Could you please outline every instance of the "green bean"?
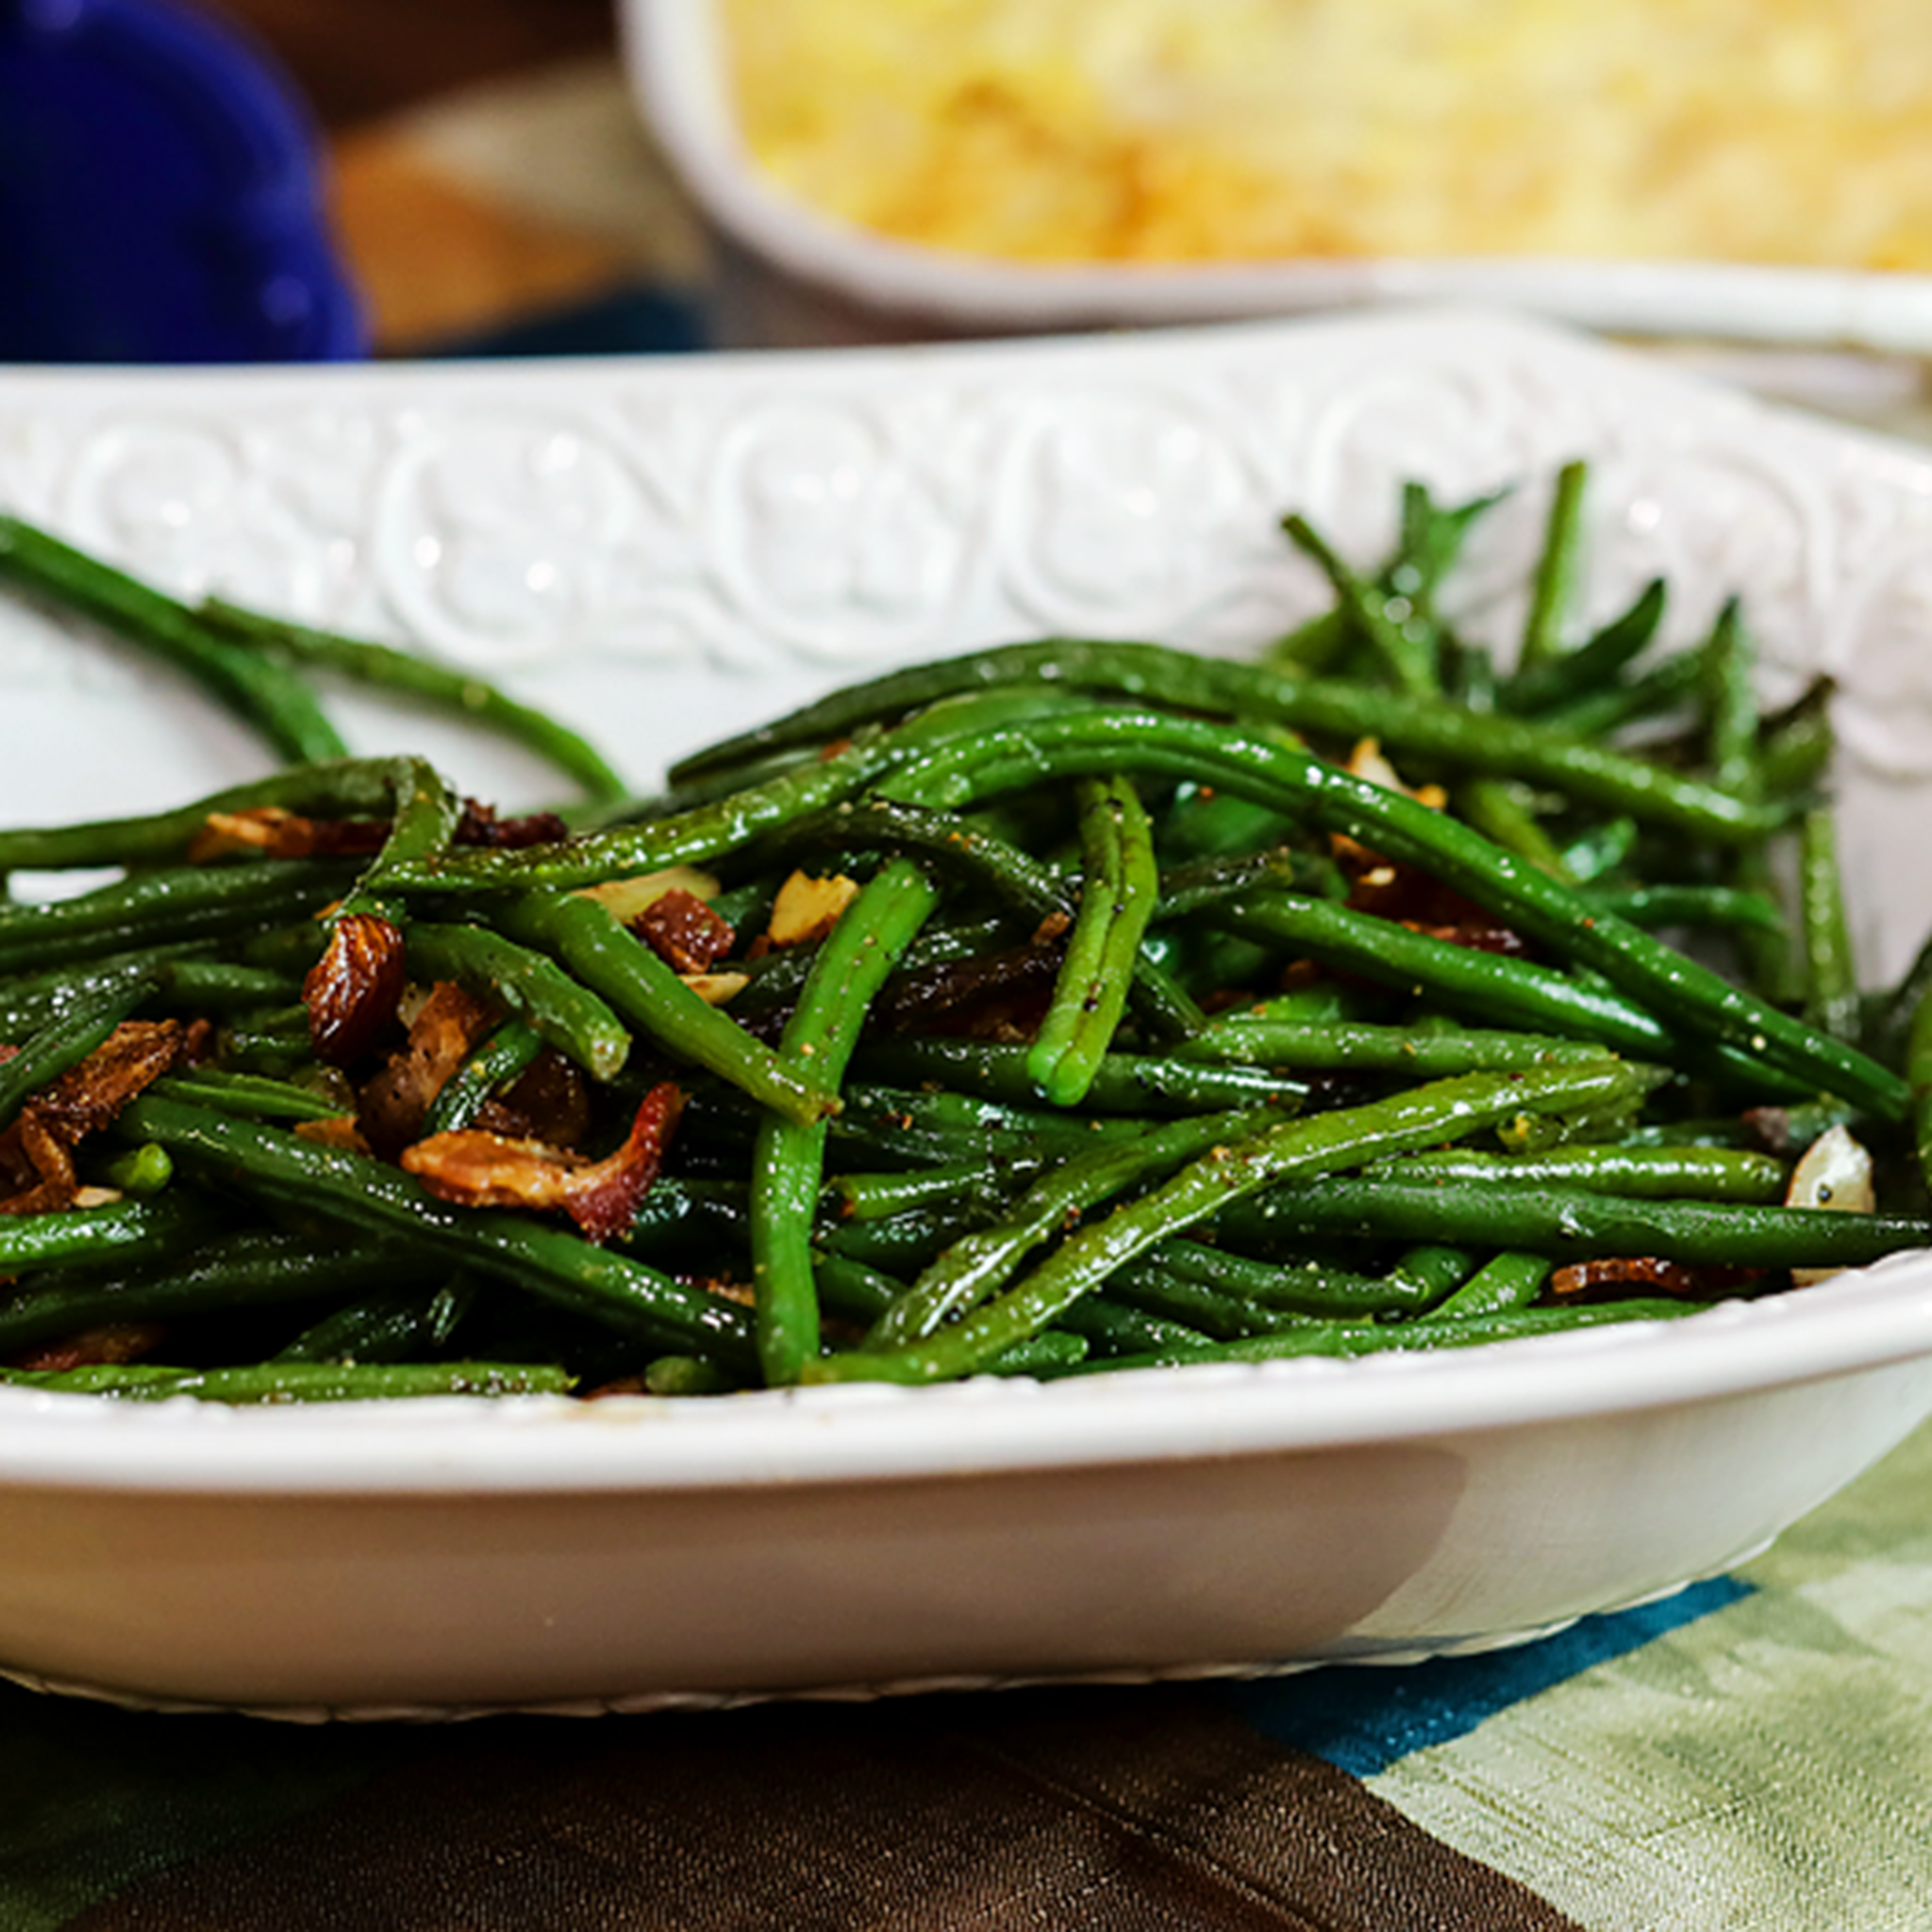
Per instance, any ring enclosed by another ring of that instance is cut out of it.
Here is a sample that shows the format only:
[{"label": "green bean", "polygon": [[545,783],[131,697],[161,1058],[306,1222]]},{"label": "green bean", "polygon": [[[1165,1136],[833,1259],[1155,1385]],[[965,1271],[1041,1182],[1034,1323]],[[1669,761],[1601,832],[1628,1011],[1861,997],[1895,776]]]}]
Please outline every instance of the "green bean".
[{"label": "green bean", "polygon": [[1657,1257],[1690,1263],[1771,1268],[1861,1266],[1894,1251],[1932,1241],[1932,1222],[1912,1216],[1852,1214],[1747,1204],[1624,1198],[1575,1188],[1529,1188],[1329,1179],[1275,1190],[1220,1217],[1216,1226],[1225,1240],[1246,1245],[1301,1241],[1311,1236],[1447,1242],[1528,1250],[1573,1261],[1604,1255]]},{"label": "green bean", "polygon": [[1912,1097],[1911,1124],[1915,1156],[1922,1179],[1932,1189],[1932,991],[1921,996],[1907,1032],[1904,1063]]},{"label": "green bean", "polygon": [[390,760],[381,758],[339,758],[300,765],[212,792],[184,806],[160,812],[51,827],[21,827],[0,830],[0,871],[88,869],[108,866],[145,867],[184,864],[211,815],[274,809],[326,818],[386,815],[391,805]]},{"label": "green bean", "polygon": [[187,957],[173,960],[158,1001],[167,1010],[201,1014],[232,1012],[292,1003],[301,997],[302,980],[276,969]]},{"label": "green bean", "polygon": [[1787,1163],[1766,1153],[1690,1145],[1636,1147],[1557,1145],[1525,1157],[1464,1149],[1427,1152],[1364,1169],[1364,1178],[1411,1184],[1473,1183],[1508,1187],[1568,1186],[1629,1197],[1769,1203],[1782,1199],[1790,1177]]},{"label": "green bean", "polygon": [[1058,1330],[1048,1330],[1013,1345],[987,1362],[982,1373],[1005,1376],[1036,1376],[1051,1372],[1062,1372],[1087,1359],[1090,1347],[1084,1336]]},{"label": "green bean", "polygon": [[328,1119],[353,1109],[354,1096],[349,1091],[325,1092],[293,1082],[211,1066],[176,1071],[158,1079],[150,1090],[159,1095],[250,1117],[293,1121]]},{"label": "green bean", "polygon": [[27,1100],[41,1089],[86,1058],[151,997],[166,976],[166,966],[126,972],[84,984],[63,1012],[27,1037],[15,1054],[0,1062],[0,1130],[11,1124]]},{"label": "green bean", "polygon": [[748,1364],[751,1355],[750,1324],[741,1307],[693,1290],[633,1259],[508,1210],[456,1209],[435,1200],[411,1176],[367,1157],[323,1146],[207,1109],[148,1094],[125,1108],[117,1127],[125,1137],[159,1142],[185,1164],[223,1184],[291,1207],[309,1209],[364,1233],[405,1234],[419,1240],[424,1251],[523,1289],[625,1334],[675,1349],[693,1346]]},{"label": "green bean", "polygon": [[743,1386],[742,1382],[721,1365],[704,1357],[668,1356],[652,1360],[643,1371],[644,1392],[658,1397],[700,1397],[730,1392]]},{"label": "green bean", "polygon": [[164,1149],[152,1145],[143,1145],[127,1151],[107,1162],[100,1174],[105,1184],[126,1194],[148,1195],[161,1192],[173,1180],[173,1161]]},{"label": "green bean", "polygon": [[1420,1318],[1429,1322],[1457,1321],[1493,1316],[1531,1306],[1554,1270],[1548,1257],[1534,1254],[1507,1250],[1493,1257],[1442,1301]]},{"label": "green bean", "polygon": [[453,671],[421,656],[250,611],[215,596],[201,602],[196,614],[220,634],[375,689],[398,691],[426,701],[523,745],[576,783],[592,803],[609,806],[630,795],[625,782],[586,740],[547,714],[515,701],[472,673]]},{"label": "green bean", "polygon": [[508,851],[456,851],[431,856],[396,873],[391,882],[399,891],[415,893],[581,888],[684,864],[704,865],[750,843],[770,831],[853,796],[895,757],[876,736],[848,745],[830,757],[790,768],[765,783],[675,815],[636,824],[619,824],[563,842]]},{"label": "green bean", "polygon": [[541,1040],[573,1060],[595,1080],[610,1081],[622,1071],[631,1048],[630,1033],[606,1001],[585,988],[544,955],[478,925],[411,922],[406,932],[407,958],[413,974],[422,981],[454,981],[479,997],[497,1000]]},{"label": "green bean", "polygon": [[1401,1290],[1405,1300],[1426,1310],[1457,1289],[1469,1276],[1474,1265],[1472,1256],[1463,1248],[1441,1243],[1424,1243],[1406,1249],[1390,1271],[1391,1283]]},{"label": "green bean", "polygon": [[1358,1165],[1367,1158],[1427,1146],[1521,1112],[1593,1105],[1643,1088],[1648,1072],[1607,1059],[1521,1074],[1474,1076],[1431,1084],[1394,1098],[1274,1125],[1231,1147],[1215,1149],[1141,1199],[1070,1237],[1042,1263],[1006,1292],[934,1336],[889,1349],[835,1355],[807,1366],[807,1380],[880,1379],[923,1382],[971,1374],[987,1358],[1052,1323],[1060,1311],[1157,1241],[1291,1176],[1320,1174]]},{"label": "green bean", "polygon": [[[1038,698],[1080,691],[1230,715],[1251,731],[1267,723],[1347,738],[1374,737],[1393,755],[1412,754],[1454,770],[1524,779],[1593,806],[1725,844],[1756,838],[1784,823],[1784,808],[1745,806],[1720,789],[1610,748],[1602,738],[1532,720],[1475,715],[1444,702],[1328,680],[1288,677],[1231,660],[1199,658],[1153,644],[1058,640],[1000,647],[896,673],[839,693],[686,763],[730,759],[741,746],[761,749],[811,746],[867,723],[973,691],[992,693],[1015,686]],[[985,714],[968,712],[964,735],[986,732]],[[1176,770],[1174,776],[1202,781],[1206,774]],[[1281,808],[1279,796],[1256,799]]]},{"label": "green bean", "polygon": [[[974,1160],[952,1165],[879,1174],[841,1174],[828,1179],[825,1191],[841,1218],[877,1220],[910,1209],[929,1207],[952,1199],[963,1190],[978,1186],[988,1178],[988,1162]],[[999,1177],[1018,1189],[1035,1176],[1041,1161],[1021,1158],[1005,1163]]]},{"label": "green bean", "polygon": [[[765,1382],[780,1386],[795,1381],[820,1347],[820,1316],[811,1253],[812,1218],[822,1181],[826,1132],[823,1123],[769,1118],[760,1124],[753,1156],[750,1207],[757,1340]],[[812,972],[780,1040],[781,1059],[811,1066],[816,1076],[836,1093],[871,1002],[938,901],[939,890],[922,866],[900,858],[883,867],[846,908],[818,950]]]},{"label": "green bean", "polygon": [[1146,1124],[1134,1116],[1067,1115],[1038,1108],[1004,1104],[957,1091],[908,1087],[847,1085],[841,1113],[831,1122],[831,1141],[847,1158],[857,1155],[908,1167],[966,1162],[1008,1168],[1016,1160],[1062,1158],[1104,1140],[1132,1139]]},{"label": "green bean", "polygon": [[1552,732],[1574,740],[1600,741],[1624,726],[1672,714],[1695,700],[1706,683],[1705,655],[1701,647],[1673,653],[1641,674],[1619,684],[1566,700],[1539,714],[1538,722]]},{"label": "green bean", "polygon": [[1438,1029],[1353,1022],[1299,1022],[1274,1019],[1272,1005],[1251,1010],[1232,1008],[1177,1051],[1184,1058],[1294,1069],[1301,1072],[1367,1070],[1404,1073],[1421,1080],[1472,1072],[1508,1071],[1535,1066],[1555,1058],[1587,1058],[1603,1050],[1590,1041],[1553,1035],[1456,1027]]},{"label": "green bean", "polygon": [[1758,710],[1755,679],[1755,650],[1751,634],[1743,624],[1740,601],[1733,595],[1723,604],[1714,625],[1705,662],[1707,716],[1706,755],[1716,783],[1730,791],[1755,792],[1758,786]]},{"label": "green bean", "polygon": [[[1106,1293],[1111,1300],[1156,1320],[1181,1325],[1210,1341],[1219,1341],[1276,1332],[1305,1324],[1314,1318],[1245,1299],[1197,1280],[1173,1275],[1144,1258],[1126,1264],[1108,1278]],[[1089,1307],[1098,1298],[1091,1297],[1074,1307]]]},{"label": "green bean", "polygon": [[152,1264],[129,1266],[111,1257],[103,1268],[81,1265],[70,1275],[34,1279],[0,1299],[0,1354],[75,1335],[99,1325],[143,1322],[170,1322],[185,1316],[228,1312],[240,1307],[308,1301],[329,1294],[359,1294],[394,1282],[408,1268],[408,1249],[397,1240],[317,1243],[309,1233],[250,1229],[211,1239]]},{"label": "green bean", "polygon": [[1757,754],[1759,781],[1767,796],[1774,797],[1808,791],[1824,778],[1837,748],[1830,709],[1836,688],[1829,678],[1816,678],[1785,711],[1760,724]]},{"label": "green bean", "polygon": [[673,1056],[718,1074],[784,1118],[807,1124],[837,1108],[837,1097],[823,1081],[787,1062],[721,1010],[709,1006],[645,944],[633,937],[608,908],[594,899],[554,889],[524,892],[496,910],[495,924],[512,939],[555,955],[586,988]]},{"label": "green bean", "polygon": [[1557,657],[1562,649],[1561,631],[1576,600],[1582,565],[1585,502],[1589,478],[1588,465],[1578,460],[1565,463],[1557,474],[1545,528],[1544,542],[1532,580],[1530,601],[1519,653],[1519,666],[1533,669]]},{"label": "green bean", "polygon": [[[1122,1372],[1208,1362],[1260,1362],[1315,1357],[1355,1358],[1370,1355],[1470,1346],[1632,1323],[1675,1320],[1703,1311],[1708,1303],[1635,1298],[1585,1306],[1520,1307],[1452,1321],[1379,1324],[1341,1323],[1296,1327],[1275,1333],[1207,1345],[1119,1357],[1091,1364],[1092,1368]],[[1067,1373],[1079,1374],[1091,1366],[1082,1364]]]},{"label": "green bean", "polygon": [[1827,810],[1814,808],[1800,821],[1798,897],[1807,984],[1805,1008],[1807,1023],[1833,1038],[1848,1041],[1857,1037],[1861,1017],[1851,940],[1841,884],[1833,819]]},{"label": "green bean", "polygon": [[1669,596],[1663,579],[1652,579],[1625,611],[1597,631],[1588,641],[1574,650],[1554,655],[1525,655],[1515,674],[1504,681],[1498,691],[1499,708],[1521,714],[1536,714],[1607,684],[1653,641],[1662,619]]},{"label": "green bean", "polygon": [[[962,824],[957,814],[933,811],[877,796],[849,800],[783,829],[771,842],[782,850],[825,844],[848,851],[877,845],[880,850],[922,855],[1035,922],[1073,919],[1079,903],[1057,870],[981,824]],[[1176,1039],[1192,1032],[1203,1017],[1187,994],[1142,956],[1131,959],[1136,1010],[1164,1038]]]},{"label": "green bean", "polygon": [[1458,814],[1497,844],[1555,877],[1574,883],[1563,855],[1537,818],[1528,789],[1505,779],[1476,778],[1458,786],[1454,798]]},{"label": "green bean", "polygon": [[1009,752],[1008,736],[969,758],[956,750],[952,779],[969,796],[992,796],[1014,784],[1036,781],[1043,768],[1063,774],[1122,766],[1199,775],[1296,807],[1325,829],[1344,833],[1398,862],[1415,864],[1532,938],[1654,1006],[1660,1015],[1897,1120],[1905,1113],[1904,1083],[1855,1048],[1819,1033],[1613,915],[1596,913],[1583,898],[1463,827],[1398,792],[1357,779],[1288,747],[1211,726],[1149,713],[1106,711],[1037,720]]},{"label": "green bean", "polygon": [[962,1310],[980,1303],[1022,1265],[1027,1256],[1052,1234],[1072,1224],[1091,1208],[1152,1175],[1163,1174],[1214,1147],[1246,1139],[1276,1111],[1270,1107],[1178,1122],[1152,1129],[1136,1141],[1094,1148],[1032,1184],[999,1221],[957,1241],[919,1276],[906,1295],[875,1322],[865,1341],[868,1348],[892,1347],[929,1336]]},{"label": "green bean", "polygon": [[1414,622],[1407,599],[1392,599],[1357,575],[1302,515],[1291,514],[1282,520],[1282,528],[1294,543],[1321,568],[1329,580],[1349,621],[1371,645],[1400,689],[1415,696],[1429,695],[1437,687],[1432,634],[1427,626]]},{"label": "green bean", "polygon": [[339,864],[303,861],[271,861],[223,868],[190,868],[144,873],[54,903],[0,905],[0,973],[13,973],[98,958],[153,942],[169,943],[235,934],[305,916],[337,896],[350,874]]},{"label": "green bean", "polygon": [[1591,889],[1589,895],[1591,902],[1646,930],[1675,926],[1746,927],[1780,935],[1784,930],[1782,915],[1775,902],[1760,890],[1733,887],[1683,884],[1656,884],[1633,887]]},{"label": "green bean", "polygon": [[1074,1304],[1065,1311],[1059,1325],[1086,1339],[1091,1355],[1106,1357],[1202,1344],[1208,1339],[1183,1324],[1115,1303],[1101,1295],[1092,1295]]},{"label": "green bean", "polygon": [[1132,966],[1158,895],[1158,879],[1148,819],[1132,787],[1119,777],[1077,781],[1084,867],[1080,905],[1049,1008],[1027,1056],[1027,1074],[1053,1106],[1077,1107],[1098,1072],[1124,1013]]},{"label": "green bean", "polygon": [[351,890],[331,914],[332,924],[367,912],[392,920],[396,915],[389,900],[390,881],[397,874],[447,851],[461,817],[462,802],[441,774],[425,758],[401,756],[390,761],[389,780],[392,815],[383,844],[366,865]]},{"label": "green bean", "polygon": [[[1424,992],[1455,1009],[1502,1027],[1520,1025],[1667,1059],[1676,1049],[1669,1030],[1627,998],[1524,959],[1505,958],[1410,929],[1395,922],[1321,900],[1254,894],[1232,900],[1218,909],[1218,920],[1233,930],[1289,949],[1289,957],[1309,957],[1403,991]],[[1194,1041],[1179,1050],[1193,1058]]]},{"label": "green bean", "polygon": [[362,1363],[398,1361],[443,1351],[475,1293],[473,1285],[446,1282],[429,1292],[384,1290],[337,1308],[303,1331],[271,1358],[277,1362],[307,1361]]},{"label": "green bean", "polygon": [[[1294,1100],[1306,1090],[1298,1083],[1263,1067],[1218,1066],[1174,1058],[1110,1053],[1103,1058],[1082,1103],[1091,1112],[1139,1114],[1198,1111],[1257,1102]],[[961,1092],[1020,1107],[1041,1098],[1027,1068],[1026,1048],[942,1038],[900,1037],[866,1041],[856,1063],[862,1078],[893,1086],[911,1086],[926,1080],[939,1081]]]},{"label": "green bean", "polygon": [[461,1066],[440,1089],[425,1116],[424,1137],[467,1128],[494,1093],[529,1069],[545,1047],[543,1036],[523,1021],[513,1019],[497,1027],[466,1058]]},{"label": "green bean", "polygon": [[209,1233],[217,1215],[210,1205],[172,1189],[151,1199],[130,1199],[97,1207],[0,1215],[0,1275],[9,1276],[74,1263],[111,1262],[116,1265],[181,1254]]},{"label": "green bean", "polygon": [[1158,1241],[1143,1257],[1172,1275],[1199,1281],[1262,1305],[1303,1313],[1340,1318],[1417,1312],[1430,1304],[1441,1291],[1427,1272],[1390,1270],[1378,1274],[1303,1258],[1265,1259],[1178,1236]]},{"label": "green bean", "polygon": [[573,1380],[563,1370],[536,1364],[473,1362],[420,1364],[289,1361],[244,1367],[192,1369],[144,1363],[87,1366],[58,1373],[0,1369],[0,1381],[46,1392],[81,1393],[125,1400],[164,1400],[180,1395],[230,1404],[380,1400],[446,1396],[502,1398],[520,1395],[561,1395],[569,1392]]},{"label": "green bean", "polygon": [[129,638],[191,678],[253,729],[288,763],[343,756],[344,744],[305,684],[279,664],[236,646],[215,634],[186,607],[134,577],[95,559],[12,516],[0,514],[0,575]]}]

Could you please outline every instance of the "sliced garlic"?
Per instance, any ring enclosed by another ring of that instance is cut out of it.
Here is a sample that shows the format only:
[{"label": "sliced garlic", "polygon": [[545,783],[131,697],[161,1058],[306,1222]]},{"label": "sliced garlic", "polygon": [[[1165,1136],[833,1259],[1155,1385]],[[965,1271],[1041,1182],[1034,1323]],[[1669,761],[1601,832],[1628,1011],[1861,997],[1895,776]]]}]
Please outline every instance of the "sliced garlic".
[{"label": "sliced garlic", "polygon": [[[1870,1152],[1840,1124],[1830,1128],[1808,1147],[1792,1173],[1784,1202],[1787,1207],[1870,1213],[1876,1206]],[[1831,1268],[1791,1270],[1794,1286],[1812,1286],[1842,1271]]]}]

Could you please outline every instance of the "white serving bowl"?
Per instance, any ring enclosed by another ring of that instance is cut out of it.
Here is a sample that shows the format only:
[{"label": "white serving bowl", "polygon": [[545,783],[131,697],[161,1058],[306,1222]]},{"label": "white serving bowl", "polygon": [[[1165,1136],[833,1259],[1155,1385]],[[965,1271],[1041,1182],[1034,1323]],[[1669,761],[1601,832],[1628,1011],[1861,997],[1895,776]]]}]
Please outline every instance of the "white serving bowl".
[{"label": "white serving bowl", "polygon": [[[842,1389],[680,1401],[526,1401],[260,1411],[0,1392],[0,1664],[25,1680],[135,1699],[313,1714],[523,1707],[625,1708],[1072,1675],[1156,1675],[1427,1656],[1507,1642],[1727,1567],[1844,1484],[1932,1412],[1932,1259],[1914,1254],[1810,1290],[1679,1321],[1411,1358],[1182,1369],[1061,1383]],[[1527,478],[1486,525],[1457,585],[1464,625],[1507,634],[1557,464],[1593,462],[1591,603],[1606,610],[1657,571],[1674,581],[1673,638],[1693,636],[1733,587],[1746,591],[1774,697],[1824,669],[1841,680],[1843,824],[1857,937],[1874,975],[1894,974],[1932,920],[1932,870],[1922,848],[1932,767],[1932,469],[1922,452],[1770,408],[1560,330],[1474,313],[1426,311],[1353,320],[936,349],[570,364],[169,374],[0,372],[0,501],[158,577],[401,640],[491,673],[591,731],[647,784],[669,756],[874,668],[1057,628],[1244,649],[1316,605],[1322,586],[1274,531],[1280,511],[1302,508],[1354,557],[1385,543],[1405,476],[1455,497]],[[10,726],[0,820],[56,819],[174,802],[259,769],[254,750],[170,683],[98,640],[0,603],[0,695]],[[540,780],[513,759],[440,730],[425,744],[479,795],[527,799]],[[357,712],[364,748],[425,741],[412,721]]]},{"label": "white serving bowl", "polygon": [[1924,356],[1932,349],[1932,275],[1727,264],[1514,258],[1303,258],[1263,263],[1042,265],[972,258],[870,233],[779,192],[749,157],[727,82],[722,0],[621,0],[624,52],[641,113],[716,240],[715,325],[725,346],[821,346],[1281,316],[1397,301],[1465,302],[1512,308],[1619,334]]}]

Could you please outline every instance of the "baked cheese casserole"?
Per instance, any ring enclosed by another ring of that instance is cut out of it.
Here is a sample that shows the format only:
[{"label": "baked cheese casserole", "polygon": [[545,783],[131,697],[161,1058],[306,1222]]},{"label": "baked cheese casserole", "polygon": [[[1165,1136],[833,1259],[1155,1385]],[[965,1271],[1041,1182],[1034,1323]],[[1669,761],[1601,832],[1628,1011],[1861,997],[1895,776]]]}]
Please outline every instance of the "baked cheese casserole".
[{"label": "baked cheese casserole", "polygon": [[1343,255],[1510,255],[1719,259],[1913,269],[1932,268],[1932,16],[1921,0],[721,0],[741,125],[755,161],[791,198],[865,228],[929,246],[1030,261],[1175,261]]}]

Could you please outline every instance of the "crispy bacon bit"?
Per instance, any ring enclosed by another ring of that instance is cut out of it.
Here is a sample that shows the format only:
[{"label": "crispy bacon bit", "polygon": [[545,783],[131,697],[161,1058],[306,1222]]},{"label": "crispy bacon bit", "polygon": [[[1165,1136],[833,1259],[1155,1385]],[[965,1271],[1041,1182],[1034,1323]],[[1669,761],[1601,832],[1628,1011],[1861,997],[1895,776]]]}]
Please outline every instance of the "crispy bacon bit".
[{"label": "crispy bacon bit", "polygon": [[655,897],[631,924],[630,929],[679,974],[707,973],[736,942],[731,924],[691,891],[675,887]]},{"label": "crispy bacon bit", "polygon": [[1642,1287],[1661,1293],[1690,1295],[1695,1285],[1694,1272],[1683,1264],[1654,1257],[1603,1258],[1566,1266],[1554,1272],[1548,1286],[1551,1295],[1567,1301],[1606,1287]]},{"label": "crispy bacon bit", "polygon": [[192,1036],[176,1022],[171,1020],[123,1022],[97,1049],[25,1102],[13,1123],[0,1138],[0,1187],[7,1188],[0,1213],[52,1212],[74,1205],[78,1190],[72,1152],[87,1136],[110,1124],[125,1105],[186,1057]]},{"label": "crispy bacon bit", "polygon": [[406,1042],[360,1090],[357,1119],[362,1135],[371,1146],[391,1157],[420,1135],[425,1115],[445,1084],[458,1071],[497,1018],[496,1010],[453,982],[436,982],[410,1019]]},{"label": "crispy bacon bit", "polygon": [[309,818],[279,808],[262,807],[233,812],[211,812],[189,847],[190,863],[205,863],[241,856],[290,858],[369,856],[379,850],[390,831],[389,821],[359,819],[333,820]]},{"label": "crispy bacon bit", "polygon": [[568,827],[558,815],[545,811],[511,818],[500,818],[491,806],[465,798],[453,841],[458,845],[499,849],[516,849],[540,844],[558,842],[568,837]]},{"label": "crispy bacon bit", "polygon": [[556,1147],[575,1148],[590,1126],[591,1108],[588,1079],[572,1059],[547,1047],[513,1083],[483,1104],[473,1124],[489,1131],[518,1138],[537,1140]]},{"label": "crispy bacon bit", "polygon": [[1511,928],[1496,925],[1479,918],[1444,924],[1429,924],[1417,922],[1404,922],[1409,930],[1467,949],[1506,957],[1523,957],[1530,950],[1523,938]]},{"label": "crispy bacon bit", "polygon": [[9,1367],[37,1372],[62,1372],[89,1365],[127,1363],[142,1359],[158,1346],[168,1331],[158,1324],[119,1324],[88,1329],[56,1341],[33,1345],[10,1357]]},{"label": "crispy bacon bit", "polygon": [[858,883],[841,874],[829,878],[817,878],[796,871],[782,885],[774,900],[766,936],[774,947],[789,947],[823,940],[858,893]]},{"label": "crispy bacon bit", "polygon": [[635,1217],[639,1203],[658,1174],[668,1141],[684,1103],[679,1088],[664,1081],[645,1094],[625,1144],[601,1161],[589,1162],[564,1149],[472,1128],[436,1135],[403,1151],[400,1164],[440,1198],[462,1206],[512,1207],[567,1212],[589,1240],[602,1242],[624,1231]]},{"label": "crispy bacon bit", "polygon": [[1701,1300],[1740,1289],[1760,1278],[1762,1270],[1720,1266],[1693,1266],[1656,1257],[1601,1258],[1558,1268],[1551,1276],[1547,1291],[1558,1301],[1573,1301],[1599,1291],[1636,1289]]},{"label": "crispy bacon bit", "polygon": [[297,1121],[292,1131],[297,1138],[318,1146],[367,1156],[373,1151],[361,1133],[353,1115],[341,1114],[315,1120]]},{"label": "crispy bacon bit", "polygon": [[401,930],[376,913],[352,913],[337,921],[323,957],[305,978],[303,997],[309,1013],[311,1041],[318,1058],[332,1065],[349,1065],[372,1049],[383,1029],[394,1020],[406,987],[405,944]]}]

